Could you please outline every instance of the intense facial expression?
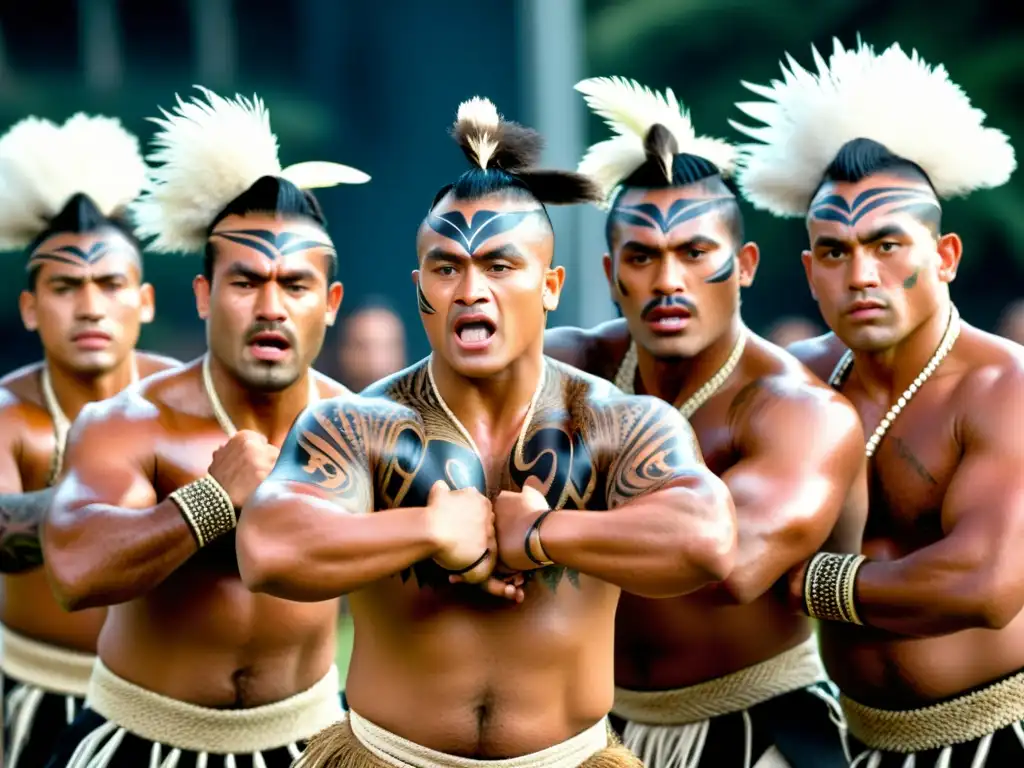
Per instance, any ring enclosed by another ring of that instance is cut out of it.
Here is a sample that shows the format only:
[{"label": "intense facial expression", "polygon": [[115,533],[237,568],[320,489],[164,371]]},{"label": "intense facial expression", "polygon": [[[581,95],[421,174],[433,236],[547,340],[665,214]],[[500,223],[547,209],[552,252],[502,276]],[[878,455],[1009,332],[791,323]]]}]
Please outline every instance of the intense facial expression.
[{"label": "intense facial expression", "polygon": [[699,183],[687,187],[645,190],[629,189],[620,196],[610,216],[611,252],[604,260],[612,298],[620,307],[633,339],[657,358],[691,358],[725,334],[739,309],[739,288],[751,285],[758,261],[757,246],[737,242],[727,216],[735,213],[735,198]]},{"label": "intense facial expression", "polygon": [[938,310],[958,267],[961,245],[957,235],[937,236],[940,208],[928,184],[893,173],[878,173],[855,183],[826,183],[812,201],[807,220],[811,249],[802,255],[810,287],[826,323],[846,345],[855,350],[880,351],[897,344]]},{"label": "intense facial expression", "polygon": [[343,342],[339,350],[339,360],[344,376],[344,383],[352,389],[359,391],[374,382],[402,369],[406,365],[405,348],[405,332],[400,318],[385,308],[374,308],[362,311],[352,316],[345,322]]},{"label": "intense facial expression", "polygon": [[333,323],[342,298],[341,283],[328,284],[328,270],[334,247],[325,231],[310,221],[262,214],[230,215],[217,224],[210,238],[215,250],[212,283],[200,275],[194,282],[199,314],[206,320],[209,351],[245,386],[253,391],[271,392],[283,390],[299,379],[316,358],[322,346],[327,326]]},{"label": "intense facial expression", "polygon": [[537,201],[497,195],[470,201],[457,201],[448,195],[435,208],[420,227],[417,246],[420,269],[412,274],[418,290],[420,314],[433,351],[459,374],[473,379],[494,376],[532,349],[542,349],[546,312],[556,309],[565,273],[561,267],[552,268],[553,236],[546,216]]},{"label": "intense facial expression", "polygon": [[151,322],[154,312],[153,287],[141,283],[140,255],[135,245],[114,227],[85,234],[59,233],[44,240],[30,256],[29,269],[37,270],[34,291],[24,291],[20,298],[20,308],[25,328],[38,332],[48,359],[66,369],[85,375],[100,375],[113,369],[126,360],[138,341],[141,324]]}]

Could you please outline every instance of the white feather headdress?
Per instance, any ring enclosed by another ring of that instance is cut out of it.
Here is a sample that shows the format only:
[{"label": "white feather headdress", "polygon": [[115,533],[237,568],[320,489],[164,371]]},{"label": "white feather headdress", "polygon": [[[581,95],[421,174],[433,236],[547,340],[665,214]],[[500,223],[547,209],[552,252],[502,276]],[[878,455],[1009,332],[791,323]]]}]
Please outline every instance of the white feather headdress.
[{"label": "white feather headdress", "polygon": [[737,108],[764,125],[753,127],[730,121],[733,127],[759,142],[743,146],[738,182],[745,196],[754,206],[780,216],[804,216],[812,196],[839,150],[849,141],[860,138],[876,141],[898,156],[914,162],[925,171],[940,198],[960,196],[977,189],[1001,186],[1017,167],[1014,152],[1004,132],[984,126],[985,113],[973,107],[963,90],[951,81],[944,66],[929,67],[914,50],[909,56],[896,43],[877,56],[871,47],[861,42],[856,50],[846,50],[837,39],[828,62],[812,47],[817,73],[806,71],[787,53],[788,68],[782,64],[783,79],[766,86],[742,83],[766,101],[738,103]]},{"label": "white feather headdress", "polygon": [[145,182],[146,170],[137,138],[125,130],[117,119],[103,116],[90,116],[78,113],[61,125],[36,117],[28,117],[15,124],[0,140],[0,249],[22,249],[41,233],[74,195],[81,193],[89,197],[104,216],[109,217],[122,212],[139,194]]},{"label": "white feather headdress", "polygon": [[697,136],[688,113],[669,88],[662,94],[622,77],[598,77],[584,80],[576,84],[575,89],[584,95],[587,104],[617,135],[590,147],[579,164],[578,172],[592,178],[601,188],[605,201],[609,200],[618,185],[647,161],[645,142],[652,127],[656,124],[664,126],[675,139],[679,153],[699,156],[713,163],[726,179],[734,172],[736,149],[724,140]]},{"label": "white feather headdress", "polygon": [[206,100],[197,97],[186,102],[179,95],[172,113],[162,109],[163,118],[151,118],[160,127],[153,140],[156,149],[147,158],[154,164],[146,189],[133,208],[140,236],[155,238],[149,248],[161,252],[192,252],[201,250],[205,243],[207,228],[221,210],[263,176],[283,177],[302,189],[364,183],[370,179],[368,175],[351,167],[329,162],[304,162],[282,169],[279,159],[277,139],[271,130],[268,113],[262,100],[255,96],[250,100],[238,95],[232,100],[219,96],[208,89],[197,86]]}]

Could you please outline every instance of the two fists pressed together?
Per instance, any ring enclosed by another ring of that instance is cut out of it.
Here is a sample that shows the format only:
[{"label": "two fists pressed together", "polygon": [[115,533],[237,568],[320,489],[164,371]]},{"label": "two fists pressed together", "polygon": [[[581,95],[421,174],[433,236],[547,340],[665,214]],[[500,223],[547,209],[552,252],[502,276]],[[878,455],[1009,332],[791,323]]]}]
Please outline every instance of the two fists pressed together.
[{"label": "two fists pressed together", "polygon": [[[439,480],[431,487],[426,506],[430,538],[438,544],[432,559],[451,573],[450,582],[476,584],[492,595],[519,602],[524,599],[525,572],[539,567],[548,560],[539,539],[538,516],[550,507],[535,481],[531,478],[521,492],[503,491],[493,501],[475,488],[451,490],[445,481]],[[274,467],[280,452],[263,435],[253,431],[241,430],[214,452],[208,472],[226,491],[235,509],[241,509]]]}]

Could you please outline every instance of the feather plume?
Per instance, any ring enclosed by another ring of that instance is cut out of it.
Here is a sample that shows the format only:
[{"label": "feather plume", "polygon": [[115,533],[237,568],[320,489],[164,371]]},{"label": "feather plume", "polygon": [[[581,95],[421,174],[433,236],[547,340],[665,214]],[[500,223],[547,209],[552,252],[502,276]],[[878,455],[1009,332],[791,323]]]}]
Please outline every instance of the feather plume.
[{"label": "feather plume", "polygon": [[[876,141],[893,153],[917,164],[926,172],[941,199],[965,195],[977,189],[996,187],[1006,182],[1016,167],[1015,153],[1004,132],[984,126],[985,114],[972,106],[964,91],[952,81],[943,65],[931,67],[914,51],[908,56],[897,43],[876,55],[872,47],[860,42],[856,49],[845,50],[837,39],[828,63],[812,46],[815,73],[802,68],[790,55],[782,66],[782,79],[767,85],[743,84],[764,101],[737,103],[737,108],[762,125],[750,126],[730,120],[734,128],[756,141],[744,146],[738,184],[751,204],[779,216],[803,216],[830,163],[846,143],[859,137]],[[879,105],[894,105],[899,114],[879,117]]]},{"label": "feather plume", "polygon": [[[193,252],[203,249],[209,224],[224,207],[264,176],[284,177],[278,154],[278,141],[271,129],[268,111],[260,97],[228,99],[197,85],[202,96],[186,101],[179,96],[172,111],[161,110],[163,117],[151,119],[159,127],[153,141],[155,149],[148,158],[154,165],[146,189],[133,208],[140,236],[155,238],[149,248],[162,252]],[[286,169],[300,188],[331,186],[340,183],[362,183],[370,178],[354,169],[334,164],[300,163]]]},{"label": "feather plume", "polygon": [[137,138],[125,130],[117,119],[78,113],[61,125],[36,117],[25,118],[13,126],[0,140],[0,249],[22,249],[47,228],[50,220],[60,212],[71,197],[79,193],[87,195],[105,217],[121,213],[139,194],[146,180],[146,169]]},{"label": "feather plume", "polygon": [[500,115],[492,102],[482,97],[474,97],[459,105],[456,121],[450,131],[471,164],[481,169],[498,168],[512,172],[525,168],[533,167],[539,161],[543,145],[542,137],[534,130],[505,119]]},{"label": "feather plume", "polygon": [[[704,158],[718,167],[723,177],[729,177],[733,172],[736,160],[736,151],[728,142],[714,138],[697,136],[688,113],[679,102],[670,88],[660,94],[630,79],[615,76],[585,79],[574,87],[583,94],[588,107],[603,119],[616,136],[590,146],[580,163],[577,171],[592,178],[599,187],[605,200],[609,199],[618,185],[648,160],[647,137],[655,125],[662,126],[675,141],[675,154],[690,154]],[[659,151],[656,156],[661,165],[670,167],[672,162]],[[669,145],[659,138],[659,146],[664,150]]]}]

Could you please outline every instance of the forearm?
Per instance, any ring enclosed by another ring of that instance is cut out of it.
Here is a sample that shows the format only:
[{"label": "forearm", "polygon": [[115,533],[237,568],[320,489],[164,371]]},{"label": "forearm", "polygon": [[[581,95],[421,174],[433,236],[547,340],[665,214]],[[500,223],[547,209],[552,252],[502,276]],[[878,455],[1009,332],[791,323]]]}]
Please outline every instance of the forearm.
[{"label": "forearm", "polygon": [[368,514],[354,514],[342,511],[329,500],[283,495],[244,509],[236,538],[241,577],[250,590],[300,602],[317,602],[335,598],[396,574],[435,554],[437,547],[431,537],[425,508],[403,508]]},{"label": "forearm", "polygon": [[131,509],[95,504],[73,509],[55,509],[44,529],[44,550],[46,565],[55,593],[66,609],[75,610],[123,603],[144,595],[162,583],[197,551],[197,543],[177,504],[169,499],[145,509]]},{"label": "forearm", "polygon": [[40,527],[53,496],[53,488],[38,491],[12,494],[0,494],[0,573],[21,573],[42,566],[42,551],[40,541]]},{"label": "forearm", "polygon": [[990,628],[999,623],[995,618],[997,595],[985,587],[989,583],[984,566],[973,568],[944,557],[942,553],[928,552],[929,547],[897,560],[887,561],[866,561],[858,571],[856,583],[856,606],[861,619],[867,625],[903,635],[923,637],[937,636],[974,628]]},{"label": "forearm", "polygon": [[726,577],[732,568],[735,548],[735,527],[730,501],[713,493],[699,493],[686,488],[677,487],[660,491],[634,500],[613,510],[603,512],[562,510],[551,513],[542,524],[539,538],[544,550],[554,562],[616,585],[628,592],[647,597],[669,597],[688,593]]}]

